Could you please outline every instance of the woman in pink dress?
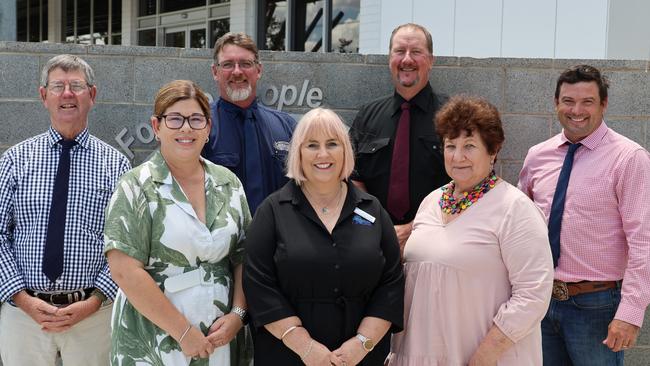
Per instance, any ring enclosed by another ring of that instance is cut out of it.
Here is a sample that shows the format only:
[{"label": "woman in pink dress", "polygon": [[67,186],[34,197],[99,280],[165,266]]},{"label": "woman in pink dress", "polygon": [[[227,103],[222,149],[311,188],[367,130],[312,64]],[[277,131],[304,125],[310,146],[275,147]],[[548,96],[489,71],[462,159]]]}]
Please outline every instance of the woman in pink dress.
[{"label": "woman in pink dress", "polygon": [[553,276],[553,265],[544,216],[524,194],[495,174],[494,163],[504,140],[504,134],[497,108],[483,100],[469,97],[454,97],[436,114],[436,130],[443,140],[445,169],[453,181],[428,195],[422,203],[414,220],[412,233],[406,245],[404,254],[406,281],[405,308],[405,330],[393,337],[389,364],[403,366],[461,366],[494,365],[531,366],[542,365],[540,322],[546,311],[550,300]]}]

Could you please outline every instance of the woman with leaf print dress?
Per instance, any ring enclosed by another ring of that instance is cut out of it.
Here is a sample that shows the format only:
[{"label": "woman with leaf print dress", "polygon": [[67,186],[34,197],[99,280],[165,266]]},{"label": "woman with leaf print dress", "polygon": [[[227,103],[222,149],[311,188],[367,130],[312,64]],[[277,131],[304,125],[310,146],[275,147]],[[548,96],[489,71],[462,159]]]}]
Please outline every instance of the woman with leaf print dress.
[{"label": "woman with leaf print dress", "polygon": [[207,139],[210,128],[209,105],[205,95],[192,81],[176,80],[162,87],[157,94],[151,124],[161,147],[148,160],[122,177],[107,209],[105,232],[105,250],[113,278],[120,287],[113,310],[112,331],[111,365],[248,365],[251,359],[242,328],[246,305],[241,283],[243,251],[241,244],[250,216],[241,182],[230,171],[201,158],[200,153]]}]

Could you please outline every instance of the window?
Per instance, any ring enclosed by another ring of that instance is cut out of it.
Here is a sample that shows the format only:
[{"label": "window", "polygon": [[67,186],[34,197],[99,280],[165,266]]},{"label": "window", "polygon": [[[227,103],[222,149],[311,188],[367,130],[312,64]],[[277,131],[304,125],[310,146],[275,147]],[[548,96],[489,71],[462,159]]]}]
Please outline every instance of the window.
[{"label": "window", "polygon": [[47,31],[48,33],[48,0],[17,0],[16,3],[16,29],[17,41],[30,42],[39,42],[46,41],[48,38]]},{"label": "window", "polygon": [[229,13],[230,9],[230,0],[138,0],[137,37],[137,45],[174,47],[211,48],[217,38],[229,31],[230,27]]},{"label": "window", "polygon": [[[290,51],[324,51],[322,47],[328,47],[325,51],[347,53],[358,52],[360,0],[320,0],[294,1],[290,10],[286,0],[262,0],[259,10],[258,47],[262,49],[277,50],[284,50],[288,44]],[[331,21],[328,27],[324,22],[327,8],[332,8]],[[324,45],[328,40],[323,38],[324,34],[328,36],[330,45]],[[287,19],[290,19],[291,24],[287,24]],[[289,38],[287,43],[287,34]]]},{"label": "window", "polygon": [[90,44],[121,44],[121,0],[63,0],[62,3],[63,10],[64,40],[67,43]]}]

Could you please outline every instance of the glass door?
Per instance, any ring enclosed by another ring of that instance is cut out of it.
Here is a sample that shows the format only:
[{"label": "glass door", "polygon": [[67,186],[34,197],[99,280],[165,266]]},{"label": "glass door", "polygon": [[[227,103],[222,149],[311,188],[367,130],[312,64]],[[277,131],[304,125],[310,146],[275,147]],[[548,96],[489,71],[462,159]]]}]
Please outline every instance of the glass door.
[{"label": "glass door", "polygon": [[188,43],[190,48],[206,48],[207,43],[207,34],[206,29],[204,24],[197,24],[188,26],[189,36]]},{"label": "glass door", "polygon": [[175,47],[186,48],[186,42],[187,26],[182,26],[180,27],[175,27],[165,28],[164,41],[164,47]]}]

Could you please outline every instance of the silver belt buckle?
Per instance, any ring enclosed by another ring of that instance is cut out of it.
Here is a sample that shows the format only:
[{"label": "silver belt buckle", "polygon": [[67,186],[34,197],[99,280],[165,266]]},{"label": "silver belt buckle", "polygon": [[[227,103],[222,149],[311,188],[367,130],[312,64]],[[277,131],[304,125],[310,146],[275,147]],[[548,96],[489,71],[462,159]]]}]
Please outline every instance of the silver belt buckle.
[{"label": "silver belt buckle", "polygon": [[569,299],[569,297],[568,288],[566,283],[561,281],[554,281],[553,285],[552,296],[555,299],[561,301],[565,301]]}]

